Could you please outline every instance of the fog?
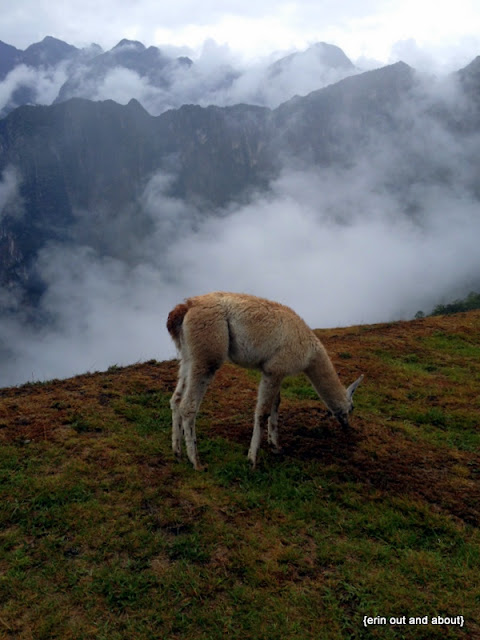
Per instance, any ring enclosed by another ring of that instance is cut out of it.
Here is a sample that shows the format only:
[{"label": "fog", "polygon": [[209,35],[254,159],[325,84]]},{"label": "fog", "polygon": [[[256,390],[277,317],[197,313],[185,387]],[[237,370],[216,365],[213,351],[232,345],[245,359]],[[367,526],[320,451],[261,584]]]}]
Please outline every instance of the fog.
[{"label": "fog", "polygon": [[[319,45],[314,45],[303,51],[287,51],[274,53],[267,57],[246,64],[232,54],[227,45],[219,46],[211,39],[204,43],[192,67],[172,74],[168,93],[171,106],[193,102],[202,106],[213,104],[220,106],[227,106],[242,103],[253,104],[274,108],[296,95],[304,95],[359,72],[356,68],[333,67],[327,62],[329,54]],[[157,98],[148,103],[152,114],[157,115],[162,109],[162,100]],[[279,60],[283,61],[282,66],[272,67]]]},{"label": "fog", "polygon": [[[420,87],[416,102],[398,105],[406,124],[398,133],[373,134],[368,146],[358,150],[347,168],[321,169],[302,164],[298,159],[285,158],[283,170],[266,191],[251,194],[248,202],[233,202],[208,216],[194,205],[167,195],[176,175],[160,172],[150,178],[138,200],[114,216],[103,210],[76,211],[75,245],[51,243],[40,251],[36,267],[47,288],[36,313],[43,322],[33,323],[20,312],[20,292],[0,288],[0,301],[12,311],[0,319],[1,350],[4,364],[0,374],[0,386],[67,376],[155,358],[161,360],[176,356],[165,326],[168,311],[185,297],[215,290],[246,292],[274,299],[293,307],[314,328],[409,319],[420,309],[428,313],[435,305],[467,293],[479,284],[480,267],[478,202],[472,194],[474,160],[480,143],[478,136],[459,139],[428,114],[431,105],[439,102],[452,108],[459,118],[466,106],[453,79],[427,80]],[[202,80],[202,63],[209,78],[224,77],[225,64],[234,67],[228,51],[217,57],[210,51],[189,80],[178,75],[178,95],[196,91]],[[151,87],[134,73],[121,68],[106,78],[116,100],[125,101],[131,91],[143,92],[144,100]],[[243,75],[228,87],[204,84],[204,90],[221,103],[221,91],[235,101],[259,91],[261,74],[257,66],[258,77]],[[17,193],[21,178],[12,166],[0,178],[0,214],[6,202],[18,201],[18,216],[23,210]],[[275,82],[263,92],[279,99]],[[46,84],[30,83],[37,91],[50,89],[47,76]],[[285,85],[290,93],[296,90],[293,82]]]},{"label": "fog", "polygon": [[415,220],[405,215],[396,199],[378,190],[370,167],[357,166],[345,172],[285,169],[267,193],[257,194],[247,205],[232,204],[209,219],[179,200],[164,195],[171,177],[158,173],[147,186],[142,199],[143,212],[151,218],[153,232],[144,236],[130,261],[99,255],[94,248],[85,245],[72,248],[53,244],[41,251],[37,266],[48,287],[38,311],[53,320],[47,327],[34,329],[16,317],[1,320],[1,333],[10,349],[8,364],[1,373],[0,384],[7,385],[66,376],[154,358],[160,360],[176,356],[165,326],[169,310],[185,297],[219,289],[246,292],[274,299],[292,306],[313,327],[332,327],[412,318],[418,309],[429,310],[432,306],[472,285],[472,278],[480,269],[478,204],[467,194],[432,187],[422,193],[422,210]]},{"label": "fog", "polygon": [[9,216],[17,218],[24,214],[23,204],[19,192],[20,183],[17,171],[13,166],[8,166],[0,176],[0,223],[8,207]]},{"label": "fog", "polygon": [[0,114],[5,111],[24,103],[45,104],[51,104],[56,98],[61,87],[67,79],[66,64],[61,64],[55,67],[42,68],[38,69],[22,64],[13,69],[0,84]]},{"label": "fog", "polygon": [[[35,69],[22,64],[13,69],[0,84],[0,113],[4,113],[21,103],[52,104],[57,97],[63,84],[69,79],[69,88],[63,98],[80,97],[97,101],[111,99],[121,104],[126,104],[134,97],[153,115],[158,115],[169,109],[192,103],[207,106],[211,104],[223,106],[245,103],[274,107],[296,95],[304,95],[358,72],[355,68],[332,67],[326,61],[321,47],[312,47],[304,51],[289,51],[279,52],[247,63],[238,56],[233,54],[227,45],[219,45],[209,38],[194,57],[194,63],[191,67],[175,64],[175,53],[170,47],[166,47],[166,55],[172,55],[172,63],[164,68],[161,83],[130,69],[119,65],[95,71],[81,59],[76,63],[63,63],[57,66]],[[273,72],[271,68],[272,63],[293,52],[298,54]],[[118,46],[115,50],[117,56],[120,52]],[[159,72],[152,69],[153,75]]]},{"label": "fog", "polygon": [[[219,44],[210,38],[195,50],[185,47],[159,46],[162,55],[169,57],[173,61],[159,72],[166,60],[159,61],[159,69],[151,69],[143,75],[134,70],[113,64],[115,59],[121,59],[122,48],[116,47],[107,64],[105,58],[99,68],[90,66],[87,61],[92,52],[87,50],[75,61],[66,61],[54,67],[40,67],[36,69],[22,64],[13,69],[0,84],[0,115],[21,103],[53,104],[66,80],[68,89],[62,93],[63,98],[80,97],[96,101],[111,99],[125,105],[133,98],[137,99],[149,113],[156,116],[167,110],[189,104],[228,106],[241,103],[254,104],[274,108],[296,95],[302,96],[360,72],[383,66],[382,62],[362,56],[352,60],[353,66],[349,67],[347,57],[341,64],[333,49],[327,50],[320,44],[312,44],[304,49],[292,48],[272,52],[266,56],[245,59],[226,44]],[[472,60],[465,48],[459,48],[455,55],[450,48],[444,50],[440,47],[435,50],[422,48],[413,38],[397,41],[392,45],[389,62],[403,61],[421,72],[443,75],[462,68]],[[188,56],[194,61],[191,67],[174,62],[180,56]],[[125,44],[123,53],[130,48],[134,52],[135,45]],[[281,59],[283,64],[274,66]]]}]

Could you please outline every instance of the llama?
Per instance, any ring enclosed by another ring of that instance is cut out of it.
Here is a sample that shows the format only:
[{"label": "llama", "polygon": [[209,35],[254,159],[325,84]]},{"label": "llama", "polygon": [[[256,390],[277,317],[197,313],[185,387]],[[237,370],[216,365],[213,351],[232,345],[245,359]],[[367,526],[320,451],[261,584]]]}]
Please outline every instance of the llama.
[{"label": "llama", "polygon": [[279,303],[246,294],[214,292],[190,298],[175,307],[168,316],[167,328],[177,348],[180,358],[178,382],[170,402],[172,413],[172,450],[177,457],[181,455],[183,433],[188,457],[196,470],[202,469],[197,450],[195,427],[196,415],[208,386],[217,370],[227,360],[245,368],[256,368],[262,372],[255,413],[253,433],[248,455],[251,466],[255,468],[262,434],[267,426],[268,441],[276,453],[280,451],[278,435],[278,414],[281,384],[284,377],[304,372],[321,398],[343,427],[349,427],[348,417],[353,408],[352,395],[362,380],[363,375],[345,390],[322,343],[307,325],[292,309]]}]

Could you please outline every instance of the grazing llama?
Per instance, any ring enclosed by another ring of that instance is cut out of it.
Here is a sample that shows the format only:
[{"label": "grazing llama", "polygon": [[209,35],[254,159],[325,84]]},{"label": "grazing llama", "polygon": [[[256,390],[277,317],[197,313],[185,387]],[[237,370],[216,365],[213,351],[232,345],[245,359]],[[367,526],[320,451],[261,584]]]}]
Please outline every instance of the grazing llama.
[{"label": "grazing llama", "polygon": [[215,373],[227,359],[241,367],[261,369],[262,374],[255,413],[253,434],[248,454],[249,461],[255,469],[262,434],[267,426],[268,441],[276,451],[280,451],[277,426],[281,383],[285,376],[304,372],[321,398],[343,427],[349,427],[348,416],[353,408],[352,395],[364,376],[359,377],[347,390],[342,385],[322,343],[300,317],[290,308],[278,303],[250,295],[221,292],[215,292],[188,299],[174,308],[168,316],[167,328],[178,350],[180,359],[178,382],[170,402],[172,413],[172,449],[178,457],[181,453],[183,431],[188,457],[196,470],[201,470],[196,441],[195,419],[206,390]]}]

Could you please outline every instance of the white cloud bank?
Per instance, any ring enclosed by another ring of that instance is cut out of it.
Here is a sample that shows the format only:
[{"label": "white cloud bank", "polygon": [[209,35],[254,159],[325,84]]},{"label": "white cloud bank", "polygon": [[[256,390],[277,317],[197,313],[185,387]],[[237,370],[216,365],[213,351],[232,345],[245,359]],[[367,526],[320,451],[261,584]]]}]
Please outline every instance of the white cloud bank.
[{"label": "white cloud bank", "polygon": [[60,89],[67,77],[66,66],[62,64],[56,67],[35,69],[26,65],[22,64],[13,69],[0,84],[0,112],[9,105],[10,101],[15,102],[15,94],[20,90],[28,90],[31,97],[31,102],[38,104],[51,104],[57,96]]},{"label": "white cloud bank", "polygon": [[430,188],[422,196],[422,215],[414,222],[403,214],[393,199],[375,189],[366,171],[356,168],[344,173],[287,170],[273,183],[271,193],[257,196],[249,205],[234,205],[201,222],[201,213],[164,194],[169,178],[160,174],[148,185],[143,199],[144,211],[150,215],[155,229],[143,241],[134,264],[102,256],[86,245],[70,249],[53,245],[41,251],[38,268],[49,285],[40,310],[55,321],[42,329],[33,329],[15,319],[2,319],[1,330],[5,344],[10,346],[9,365],[0,372],[1,385],[70,375],[154,358],[165,359],[176,355],[164,324],[170,309],[185,297],[219,289],[252,293],[280,301],[293,307],[313,327],[328,327],[411,318],[419,308],[426,310],[463,286],[466,292],[480,269],[478,204],[465,195]]}]

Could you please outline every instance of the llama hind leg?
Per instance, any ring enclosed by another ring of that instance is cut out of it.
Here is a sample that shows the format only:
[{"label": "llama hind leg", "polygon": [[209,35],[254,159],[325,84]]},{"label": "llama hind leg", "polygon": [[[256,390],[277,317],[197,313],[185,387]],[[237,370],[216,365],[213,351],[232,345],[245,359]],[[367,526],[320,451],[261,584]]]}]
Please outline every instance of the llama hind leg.
[{"label": "llama hind leg", "polygon": [[[252,469],[256,467],[257,456],[261,441],[263,432],[267,426],[279,393],[282,378],[277,376],[263,374],[260,382],[254,422],[254,427],[248,455],[248,459],[252,465]],[[273,411],[274,415],[277,411]]]},{"label": "llama hind leg", "polygon": [[268,420],[268,443],[273,447],[273,452],[277,453],[281,453],[281,448],[279,444],[278,427],[278,411],[280,403],[281,398],[279,390],[273,402],[269,419]]},{"label": "llama hind leg", "polygon": [[177,385],[170,401],[170,407],[172,411],[172,449],[175,456],[180,457],[182,448],[182,420],[179,406],[182,399],[183,392],[186,384],[185,364],[182,360],[180,363]]},{"label": "llama hind leg", "polygon": [[200,470],[203,468],[200,462],[197,449],[196,430],[195,423],[198,410],[209,384],[213,377],[214,372],[199,374],[190,374],[187,380],[187,387],[180,403],[180,412],[182,421],[183,433],[185,440],[187,455],[195,470]]},{"label": "llama hind leg", "polygon": [[229,343],[229,331],[228,324],[222,309],[214,305],[210,307],[191,307],[183,322],[183,339],[188,356],[188,369],[186,373],[186,386],[179,405],[183,431],[188,457],[195,469],[201,469],[197,448],[195,422],[197,413],[207,388],[215,373],[227,358]]}]

